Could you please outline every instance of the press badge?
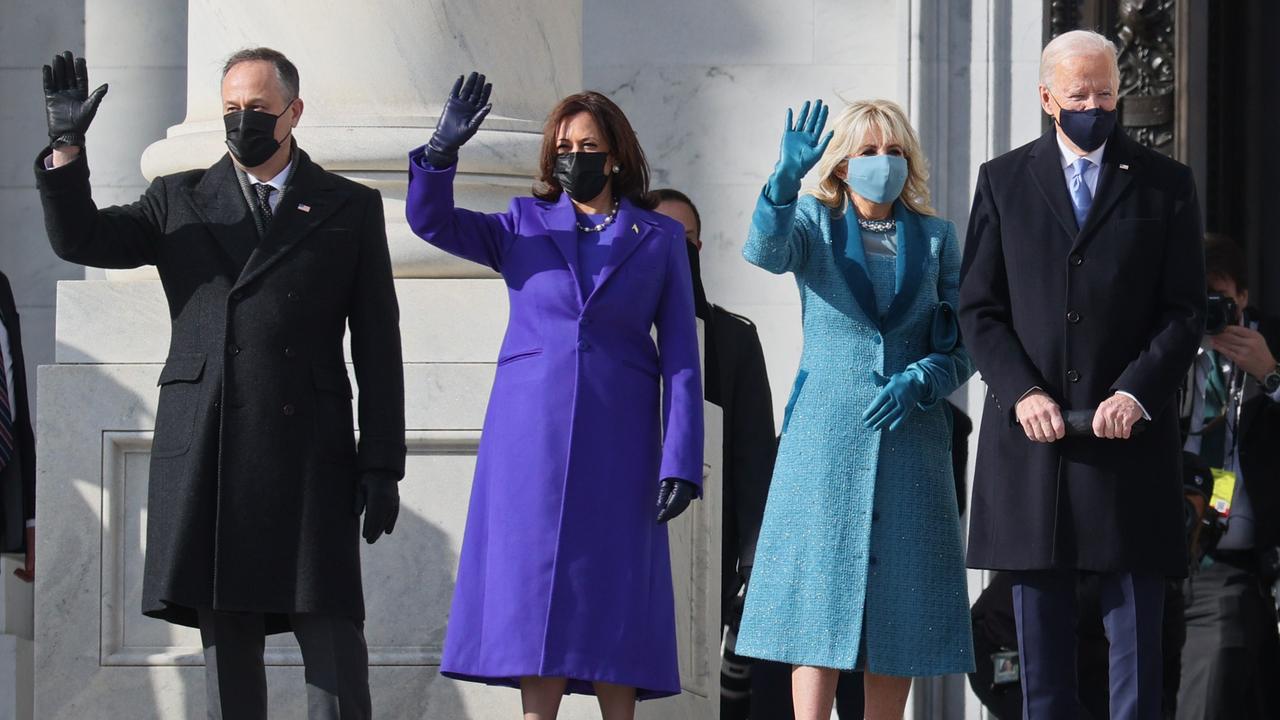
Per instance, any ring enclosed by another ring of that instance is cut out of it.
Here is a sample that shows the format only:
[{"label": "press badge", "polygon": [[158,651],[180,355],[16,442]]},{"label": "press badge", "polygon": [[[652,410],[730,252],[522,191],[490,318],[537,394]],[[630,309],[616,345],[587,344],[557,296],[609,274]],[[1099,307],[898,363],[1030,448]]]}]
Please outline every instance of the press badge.
[{"label": "press badge", "polygon": [[1213,488],[1211,499],[1211,505],[1222,519],[1229,517],[1232,501],[1237,480],[1237,475],[1233,472],[1218,468],[1212,468]]},{"label": "press badge", "polygon": [[1019,682],[1020,678],[1019,656],[1017,651],[1003,651],[990,654],[990,658],[993,664],[993,672],[992,685],[999,685]]}]

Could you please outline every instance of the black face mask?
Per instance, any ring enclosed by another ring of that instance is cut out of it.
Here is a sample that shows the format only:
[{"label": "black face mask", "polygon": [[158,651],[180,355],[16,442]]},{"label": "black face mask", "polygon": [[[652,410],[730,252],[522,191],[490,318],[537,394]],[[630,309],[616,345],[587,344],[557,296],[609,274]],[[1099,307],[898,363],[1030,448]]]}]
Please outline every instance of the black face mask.
[{"label": "black face mask", "polygon": [[1106,111],[1100,108],[1078,111],[1064,109],[1054,97],[1054,103],[1059,105],[1060,111],[1057,123],[1069,139],[1085,152],[1092,152],[1102,145],[1111,134],[1116,124],[1118,115],[1117,110]]},{"label": "black face mask", "polygon": [[233,156],[242,166],[250,168],[261,165],[271,158],[282,144],[273,137],[277,121],[292,107],[292,100],[278,116],[265,112],[242,110],[224,115],[227,147]]},{"label": "black face mask", "polygon": [[688,255],[693,286],[695,313],[697,317],[707,320],[709,313],[709,305],[700,275],[700,255],[697,246],[692,243],[686,241],[686,248]]},{"label": "black face mask", "polygon": [[609,179],[604,170],[608,154],[604,152],[572,152],[559,155],[556,160],[553,176],[570,198],[580,202],[587,202],[598,196],[604,189]]}]

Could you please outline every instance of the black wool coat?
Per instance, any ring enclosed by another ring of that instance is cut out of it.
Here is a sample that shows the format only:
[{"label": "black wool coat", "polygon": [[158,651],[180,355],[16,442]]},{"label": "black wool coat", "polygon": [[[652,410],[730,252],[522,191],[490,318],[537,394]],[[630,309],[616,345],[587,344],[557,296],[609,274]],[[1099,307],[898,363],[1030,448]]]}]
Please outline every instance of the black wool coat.
[{"label": "black wool coat", "polygon": [[[1118,128],[1107,141],[1095,198],[1083,228],[1077,228],[1053,131],[980,167],[962,267],[959,318],[966,344],[989,388],[984,407],[971,506],[968,560],[969,567],[1006,570],[1063,568],[1102,572],[1133,571],[1178,576],[1186,574],[1182,505],[1181,463],[1176,394],[1200,342],[1206,298],[1200,213],[1192,174],[1187,167],[1135,143]],[[1028,440],[1013,414],[1016,402],[1032,387],[1042,387],[1064,410],[1092,409],[1119,389],[1133,394],[1152,417],[1149,428],[1129,440],[1070,438],[1046,445]]]},{"label": "black wool coat", "polygon": [[[1274,401],[1259,388],[1243,404],[1239,421],[1240,467],[1241,477],[1253,507],[1255,522],[1255,547],[1260,550],[1280,546],[1280,403]],[[1280,320],[1271,316],[1259,319],[1258,330],[1264,337],[1273,356],[1280,358]],[[1251,385],[1256,384],[1256,379],[1248,378]]]},{"label": "black wool coat", "polygon": [[723,461],[722,596],[722,617],[728,620],[733,602],[753,564],[755,551],[771,481],[777,446],[773,417],[772,399],[762,347],[756,328],[751,321],[711,304],[708,309],[705,362],[705,393],[706,399],[724,410]]},{"label": "black wool coat", "polygon": [[[264,238],[260,239],[228,155],[210,168],[158,177],[135,204],[98,209],[91,199],[87,158],[45,171],[46,149],[35,165],[51,247],[64,260],[105,269],[156,265],[173,321],[169,354],[159,378],[160,394],[151,459],[143,613],[177,623],[196,626],[196,608],[268,613],[270,632],[288,629],[284,614],[304,612],[363,618],[356,491],[362,473],[403,476],[405,457],[403,375],[397,305],[379,192],[324,171],[303,154]],[[344,365],[343,340],[348,325],[359,396],[360,441],[354,438],[351,385]]]},{"label": "black wool coat", "polygon": [[22,553],[26,552],[25,529],[26,521],[35,517],[35,442],[29,407],[29,394],[25,370],[20,321],[11,287],[7,277],[0,271],[0,321],[7,331],[13,369],[13,395],[11,401],[15,448],[9,463],[0,473],[0,553]]}]

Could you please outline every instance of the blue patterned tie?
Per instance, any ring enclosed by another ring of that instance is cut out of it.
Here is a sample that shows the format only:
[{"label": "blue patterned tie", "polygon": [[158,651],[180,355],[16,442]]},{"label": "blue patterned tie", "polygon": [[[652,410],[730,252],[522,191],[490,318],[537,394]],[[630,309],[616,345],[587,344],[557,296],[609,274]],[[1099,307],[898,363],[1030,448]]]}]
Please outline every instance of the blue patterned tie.
[{"label": "blue patterned tie", "polygon": [[1078,229],[1083,229],[1090,210],[1093,198],[1085,178],[1085,173],[1092,164],[1087,158],[1079,158],[1072,166],[1075,172],[1069,186],[1074,213]]},{"label": "blue patterned tie", "polygon": [[[4,470],[12,459],[16,444],[12,412],[5,369],[8,362],[4,352],[0,348],[0,471]],[[15,371],[22,371],[16,367]]]}]

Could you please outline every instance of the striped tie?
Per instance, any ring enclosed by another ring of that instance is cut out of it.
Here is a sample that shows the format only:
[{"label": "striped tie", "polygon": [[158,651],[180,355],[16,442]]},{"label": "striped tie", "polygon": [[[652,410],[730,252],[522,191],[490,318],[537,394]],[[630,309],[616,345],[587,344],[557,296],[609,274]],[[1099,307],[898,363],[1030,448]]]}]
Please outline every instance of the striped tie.
[{"label": "striped tie", "polygon": [[15,437],[10,399],[6,374],[3,369],[7,366],[7,359],[0,350],[0,473],[5,469],[12,458],[15,447]]}]

